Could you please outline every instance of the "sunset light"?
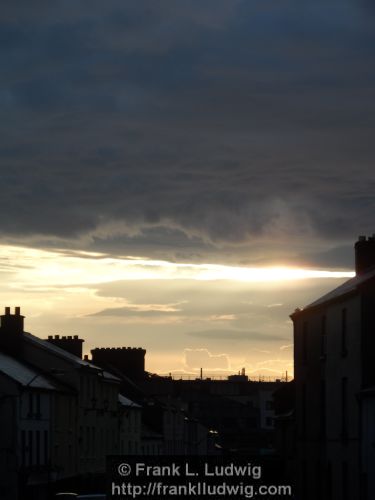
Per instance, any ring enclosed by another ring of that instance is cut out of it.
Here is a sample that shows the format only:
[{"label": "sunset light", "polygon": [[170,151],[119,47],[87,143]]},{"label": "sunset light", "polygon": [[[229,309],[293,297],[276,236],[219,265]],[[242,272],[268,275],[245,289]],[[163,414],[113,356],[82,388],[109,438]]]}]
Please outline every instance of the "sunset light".
[{"label": "sunset light", "polygon": [[109,257],[104,254],[85,252],[78,252],[50,251],[16,247],[0,246],[0,257],[6,264],[6,269],[14,273],[11,288],[55,287],[79,286],[123,280],[173,280],[178,279],[212,281],[221,280],[247,282],[271,282],[290,281],[320,278],[349,278],[354,276],[354,272],[346,271],[338,271],[306,269],[293,267],[239,267],[209,264],[179,263],[138,258],[121,258]]}]

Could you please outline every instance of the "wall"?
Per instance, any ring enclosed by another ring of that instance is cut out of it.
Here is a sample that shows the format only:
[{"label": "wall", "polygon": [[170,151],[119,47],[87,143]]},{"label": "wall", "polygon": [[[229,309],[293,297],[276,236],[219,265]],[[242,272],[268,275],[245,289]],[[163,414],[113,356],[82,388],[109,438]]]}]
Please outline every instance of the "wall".
[{"label": "wall", "polygon": [[[314,500],[322,495],[324,491],[328,494],[331,489],[332,500],[342,500],[346,492],[353,497],[359,490],[359,465],[358,461],[359,431],[359,409],[357,395],[361,388],[361,299],[358,294],[334,304],[326,304],[312,310],[308,309],[294,316],[294,346],[296,401],[297,461],[299,465],[298,477],[299,481],[298,487],[304,500]],[[345,355],[342,351],[342,321],[344,308],[346,312],[346,337],[347,351]],[[322,353],[322,332],[324,315],[325,319],[326,343],[325,354]],[[343,412],[343,379],[347,379],[346,398],[346,410]],[[346,417],[346,429],[343,429],[344,413]]]}]

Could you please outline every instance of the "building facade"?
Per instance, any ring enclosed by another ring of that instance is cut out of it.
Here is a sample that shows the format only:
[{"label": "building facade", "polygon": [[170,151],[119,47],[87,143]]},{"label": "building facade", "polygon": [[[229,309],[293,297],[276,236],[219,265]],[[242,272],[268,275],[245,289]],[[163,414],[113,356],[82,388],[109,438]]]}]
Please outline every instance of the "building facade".
[{"label": "building facade", "polygon": [[61,389],[56,385],[44,374],[8,355],[0,352],[0,498],[7,500],[13,500],[23,496],[26,484],[30,485],[35,494],[41,498],[46,498],[48,494],[48,483],[52,481],[51,455],[53,404],[57,394]]},{"label": "building facade", "polygon": [[352,498],[371,499],[366,494],[366,477],[361,467],[360,453],[362,436],[361,421],[362,408],[360,394],[362,390],[375,384],[375,373],[372,358],[375,348],[375,337],[373,333],[375,324],[375,238],[360,237],[355,247],[356,257],[356,276],[339,287],[301,310],[297,309],[291,316],[294,324],[294,360],[296,399],[295,417],[296,421],[297,487],[300,499],[311,500],[318,498],[337,500],[348,500]]},{"label": "building facade", "polygon": [[[124,416],[119,398],[119,378],[68,351],[52,342],[41,339],[24,331],[23,318],[18,307],[13,315],[8,307],[1,317],[0,344],[0,388],[3,408],[2,419],[6,418],[2,432],[4,436],[2,462],[6,461],[5,452],[8,448],[10,436],[14,435],[11,448],[18,451],[12,455],[12,470],[17,472],[16,484],[24,484],[31,493],[34,483],[42,481],[43,464],[48,466],[48,474],[43,480],[50,485],[71,479],[104,473],[106,456],[120,453],[120,435],[121,423]],[[63,343],[83,344],[75,337],[65,337]],[[7,371],[11,371],[15,379],[11,385]],[[4,475],[4,482],[10,486],[10,475]],[[16,380],[20,372],[25,374],[21,382]],[[44,498],[38,493],[37,500]],[[13,495],[12,500],[18,497]]]}]

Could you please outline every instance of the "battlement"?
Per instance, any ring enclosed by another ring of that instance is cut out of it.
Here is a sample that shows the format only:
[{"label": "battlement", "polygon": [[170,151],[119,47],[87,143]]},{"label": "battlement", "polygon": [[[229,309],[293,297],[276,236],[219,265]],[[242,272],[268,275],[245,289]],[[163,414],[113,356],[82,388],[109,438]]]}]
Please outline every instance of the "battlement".
[{"label": "battlement", "polygon": [[84,341],[83,339],[80,339],[78,335],[71,336],[49,335],[46,340],[52,344],[82,359],[82,345]]},{"label": "battlement", "polygon": [[101,348],[96,348],[91,351],[92,352],[94,351],[97,352],[107,351],[105,352],[112,351],[110,352],[117,351],[115,352],[122,351],[127,351],[127,352],[131,351],[140,352],[140,351],[146,353],[146,350],[140,347],[105,347]]},{"label": "battlement", "polygon": [[92,358],[92,362],[98,365],[102,365],[110,368],[110,366],[114,367],[128,377],[132,379],[140,379],[144,377],[145,371],[145,360],[146,350],[140,347],[106,347],[102,348],[96,348],[91,350]]}]

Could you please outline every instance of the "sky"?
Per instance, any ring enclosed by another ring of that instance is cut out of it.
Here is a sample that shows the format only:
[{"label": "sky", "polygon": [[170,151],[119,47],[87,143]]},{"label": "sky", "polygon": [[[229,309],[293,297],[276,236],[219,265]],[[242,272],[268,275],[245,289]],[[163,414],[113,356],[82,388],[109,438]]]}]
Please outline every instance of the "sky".
[{"label": "sky", "polygon": [[292,370],[292,325],[288,315],[353,275],[353,245],[359,234],[373,234],[374,195],[375,49],[375,8],[369,0],[183,0],[121,0],[3,1],[0,25],[0,170],[1,178],[0,215],[0,305],[20,306],[26,317],[26,328],[37,336],[78,334],[86,339],[85,352],[97,346],[141,346],[147,349],[146,366],[150,371],[194,374],[200,368],[229,374],[245,367],[249,373],[275,374]]}]

